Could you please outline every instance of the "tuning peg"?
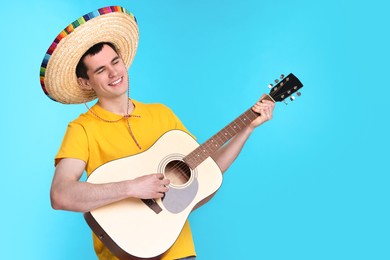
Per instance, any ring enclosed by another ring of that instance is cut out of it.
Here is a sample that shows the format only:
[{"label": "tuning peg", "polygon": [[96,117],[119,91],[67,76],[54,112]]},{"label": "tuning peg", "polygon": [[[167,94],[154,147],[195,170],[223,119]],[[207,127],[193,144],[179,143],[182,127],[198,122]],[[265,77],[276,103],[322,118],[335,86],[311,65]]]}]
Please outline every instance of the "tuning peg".
[{"label": "tuning peg", "polygon": [[301,92],[298,91],[296,94],[298,95],[296,96],[301,96]]},{"label": "tuning peg", "polygon": [[283,103],[286,105],[288,105],[288,102],[285,100],[283,100]]},{"label": "tuning peg", "polygon": [[279,80],[277,79],[274,80],[275,83],[279,83]]},{"label": "tuning peg", "polygon": [[295,100],[295,97],[294,96],[290,96],[290,100],[293,101]]},{"label": "tuning peg", "polygon": [[283,74],[281,74],[280,77],[281,80],[284,79],[285,75]]},{"label": "tuning peg", "polygon": [[273,88],[273,84],[269,84],[268,87],[269,89]]}]

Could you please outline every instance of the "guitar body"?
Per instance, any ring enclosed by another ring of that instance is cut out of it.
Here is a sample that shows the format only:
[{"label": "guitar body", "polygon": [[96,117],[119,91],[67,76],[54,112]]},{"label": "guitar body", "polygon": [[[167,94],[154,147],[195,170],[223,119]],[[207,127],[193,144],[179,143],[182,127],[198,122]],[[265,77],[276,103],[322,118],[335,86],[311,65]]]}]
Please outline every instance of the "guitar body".
[{"label": "guitar body", "polygon": [[99,167],[88,177],[87,182],[96,184],[122,181],[153,173],[163,173],[171,182],[169,190],[162,199],[152,200],[143,200],[130,198],[98,208],[84,215],[90,227],[108,248],[121,259],[157,258],[171,247],[179,235],[190,213],[199,202],[216,192],[222,183],[222,174],[216,163],[209,157],[192,170],[182,159],[200,145],[188,134],[179,130],[172,130],[163,135],[147,150],[141,153],[109,162]]}]

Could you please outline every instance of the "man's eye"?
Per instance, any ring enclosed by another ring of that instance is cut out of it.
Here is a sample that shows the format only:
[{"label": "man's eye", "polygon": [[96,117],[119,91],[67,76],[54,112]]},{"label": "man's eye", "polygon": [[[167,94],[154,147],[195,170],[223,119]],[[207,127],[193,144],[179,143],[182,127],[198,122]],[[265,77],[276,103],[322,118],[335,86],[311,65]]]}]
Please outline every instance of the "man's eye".
[{"label": "man's eye", "polygon": [[105,69],[101,69],[97,71],[97,74],[101,74],[104,70]]}]

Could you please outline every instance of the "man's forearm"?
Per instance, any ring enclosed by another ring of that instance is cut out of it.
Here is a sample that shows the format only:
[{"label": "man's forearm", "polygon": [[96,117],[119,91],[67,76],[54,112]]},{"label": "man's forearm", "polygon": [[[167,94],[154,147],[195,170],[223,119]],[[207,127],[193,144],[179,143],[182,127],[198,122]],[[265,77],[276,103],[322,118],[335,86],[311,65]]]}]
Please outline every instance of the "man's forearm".
[{"label": "man's forearm", "polygon": [[223,173],[226,171],[235,160],[238,156],[253,130],[253,128],[249,127],[247,127],[241,131],[235,136],[225,145],[218,150],[215,154],[211,156],[218,165],[222,172]]}]

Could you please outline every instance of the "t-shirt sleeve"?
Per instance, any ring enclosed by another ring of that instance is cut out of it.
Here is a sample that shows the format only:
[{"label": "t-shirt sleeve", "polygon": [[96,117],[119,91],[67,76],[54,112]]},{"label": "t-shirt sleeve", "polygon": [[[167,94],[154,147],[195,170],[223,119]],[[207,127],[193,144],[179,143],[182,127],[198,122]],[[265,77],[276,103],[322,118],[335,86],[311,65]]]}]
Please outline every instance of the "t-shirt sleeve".
[{"label": "t-shirt sleeve", "polygon": [[175,122],[175,129],[181,130],[186,132],[190,135],[195,139],[197,138],[185,127],[185,126],[182,122],[176,115],[169,107],[165,106],[165,107],[169,112],[173,122]]},{"label": "t-shirt sleeve", "polygon": [[82,160],[87,163],[89,155],[88,140],[86,132],[83,126],[77,123],[71,122],[68,126],[61,145],[59,150],[55,158],[55,166],[62,158],[73,158]]}]

